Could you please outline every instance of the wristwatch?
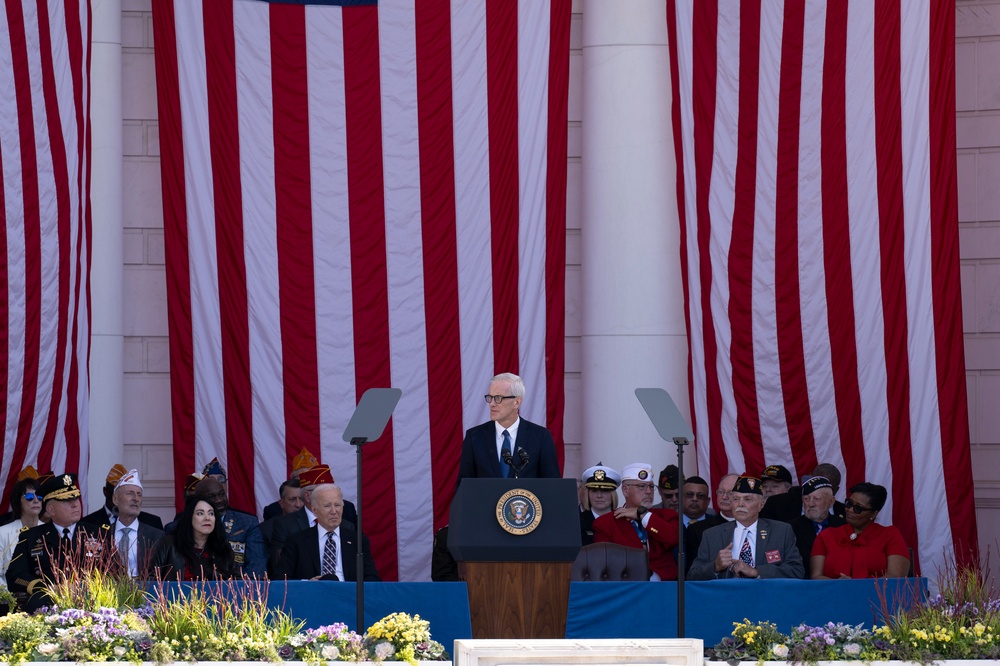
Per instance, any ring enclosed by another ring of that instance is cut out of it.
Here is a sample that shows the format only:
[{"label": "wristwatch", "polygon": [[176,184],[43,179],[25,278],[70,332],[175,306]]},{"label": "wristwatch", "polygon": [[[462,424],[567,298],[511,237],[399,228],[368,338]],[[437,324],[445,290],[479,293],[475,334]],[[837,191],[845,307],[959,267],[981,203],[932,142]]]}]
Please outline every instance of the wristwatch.
[{"label": "wristwatch", "polygon": [[641,505],[635,509],[636,511],[637,519],[641,521],[646,513],[650,510],[646,507]]}]

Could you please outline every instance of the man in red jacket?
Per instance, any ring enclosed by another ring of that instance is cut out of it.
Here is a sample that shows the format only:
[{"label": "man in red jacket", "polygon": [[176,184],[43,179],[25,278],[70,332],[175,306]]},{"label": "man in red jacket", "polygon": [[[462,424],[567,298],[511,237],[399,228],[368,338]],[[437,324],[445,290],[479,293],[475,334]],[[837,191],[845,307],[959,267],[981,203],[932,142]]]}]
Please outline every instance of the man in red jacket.
[{"label": "man in red jacket", "polygon": [[623,505],[612,512],[598,517],[593,524],[595,542],[611,542],[631,547],[646,549],[651,573],[650,580],[677,580],[677,567],[673,552],[678,542],[678,513],[670,509],[651,509],[654,499],[654,486],[651,466],[643,463],[633,463],[622,470],[621,490],[625,500]]}]

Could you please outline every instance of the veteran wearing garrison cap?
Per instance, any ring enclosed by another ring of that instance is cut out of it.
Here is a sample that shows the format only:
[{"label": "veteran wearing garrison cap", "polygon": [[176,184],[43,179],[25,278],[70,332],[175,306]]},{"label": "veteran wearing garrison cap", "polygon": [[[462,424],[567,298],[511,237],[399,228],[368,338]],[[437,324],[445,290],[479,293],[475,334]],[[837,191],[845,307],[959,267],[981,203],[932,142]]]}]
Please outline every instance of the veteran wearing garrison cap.
[{"label": "veteran wearing garrison cap", "polygon": [[651,580],[675,580],[677,576],[677,566],[673,551],[678,542],[678,513],[672,510],[652,508],[655,488],[651,466],[644,463],[634,463],[623,468],[621,475],[621,487],[625,502],[623,506],[594,520],[594,542],[610,542],[636,548],[647,549]]},{"label": "veteran wearing garrison cap", "polygon": [[845,524],[846,520],[841,516],[836,515],[832,510],[835,501],[833,484],[829,479],[823,476],[813,476],[803,483],[801,487],[802,499],[802,514],[790,522],[796,538],[796,543],[803,561],[809,563],[813,546],[817,537],[821,531],[830,527],[837,527]]},{"label": "veteran wearing garrison cap", "polygon": [[583,472],[581,479],[585,488],[583,499],[583,509],[580,514],[581,524],[581,537],[582,545],[588,545],[594,543],[594,533],[593,524],[595,519],[617,508],[617,490],[621,481],[621,477],[617,471],[599,462],[596,466],[590,467]]},{"label": "veteran wearing garrison cap", "polygon": [[50,523],[38,525],[22,533],[7,571],[7,587],[16,597],[22,610],[31,612],[52,603],[47,586],[54,578],[56,570],[63,570],[72,559],[80,561],[88,557],[102,557],[107,536],[107,527],[85,525],[79,522],[82,512],[80,494],[75,475],[66,473],[48,478],[38,490],[43,496],[43,510],[51,519]]},{"label": "veteran wearing garrison cap", "polygon": [[[116,514],[113,499],[114,490],[122,477],[129,472],[122,464],[116,464],[109,471],[103,491],[105,499],[104,505],[94,512],[83,517],[80,522],[84,524],[96,526],[112,526],[116,518]],[[139,522],[150,526],[158,530],[163,530],[163,522],[159,516],[141,510],[138,517]]]},{"label": "veteran wearing garrison cap", "polygon": [[803,562],[795,543],[794,534],[789,524],[758,517],[764,502],[761,479],[755,477],[741,476],[737,480],[730,496],[730,503],[735,520],[709,529],[704,532],[697,556],[688,573],[691,580],[709,580],[727,578],[803,578],[805,572]]},{"label": "veteran wearing garrison cap", "polygon": [[658,478],[657,491],[661,500],[658,504],[654,504],[652,508],[667,508],[678,512],[680,511],[679,498],[680,491],[679,480],[679,471],[676,465],[671,464],[666,466],[660,473]]},{"label": "veteran wearing garrison cap", "polygon": [[133,468],[119,479],[112,496],[117,518],[111,528],[113,532],[112,537],[124,570],[133,578],[147,579],[149,570],[148,565],[156,542],[165,533],[138,520],[141,510],[143,498],[143,489],[139,472]]}]

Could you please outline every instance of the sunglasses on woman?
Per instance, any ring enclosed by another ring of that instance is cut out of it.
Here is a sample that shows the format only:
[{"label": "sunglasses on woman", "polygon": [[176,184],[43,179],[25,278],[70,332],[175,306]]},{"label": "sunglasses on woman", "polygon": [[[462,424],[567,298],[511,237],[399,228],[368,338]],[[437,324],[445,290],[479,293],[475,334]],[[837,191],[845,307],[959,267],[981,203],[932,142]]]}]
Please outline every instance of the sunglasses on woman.
[{"label": "sunglasses on woman", "polygon": [[43,498],[43,495],[35,493],[29,492],[24,493],[24,498],[28,501],[32,501],[36,499],[42,502]]},{"label": "sunglasses on woman", "polygon": [[856,514],[860,514],[869,511],[873,510],[869,507],[865,507],[852,501],[848,499],[844,504],[845,508],[852,511]]}]

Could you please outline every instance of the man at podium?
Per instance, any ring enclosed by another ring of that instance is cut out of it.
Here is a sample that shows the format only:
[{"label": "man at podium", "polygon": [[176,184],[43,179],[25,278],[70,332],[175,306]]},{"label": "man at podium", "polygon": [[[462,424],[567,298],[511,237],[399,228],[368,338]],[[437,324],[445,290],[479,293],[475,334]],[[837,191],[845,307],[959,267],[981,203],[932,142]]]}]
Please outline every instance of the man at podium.
[{"label": "man at podium", "polygon": [[488,394],[484,396],[490,411],[490,421],[467,430],[463,444],[456,486],[465,478],[561,478],[553,437],[547,428],[520,418],[519,409],[525,395],[525,385],[520,377],[511,373],[501,373],[491,379]]}]

